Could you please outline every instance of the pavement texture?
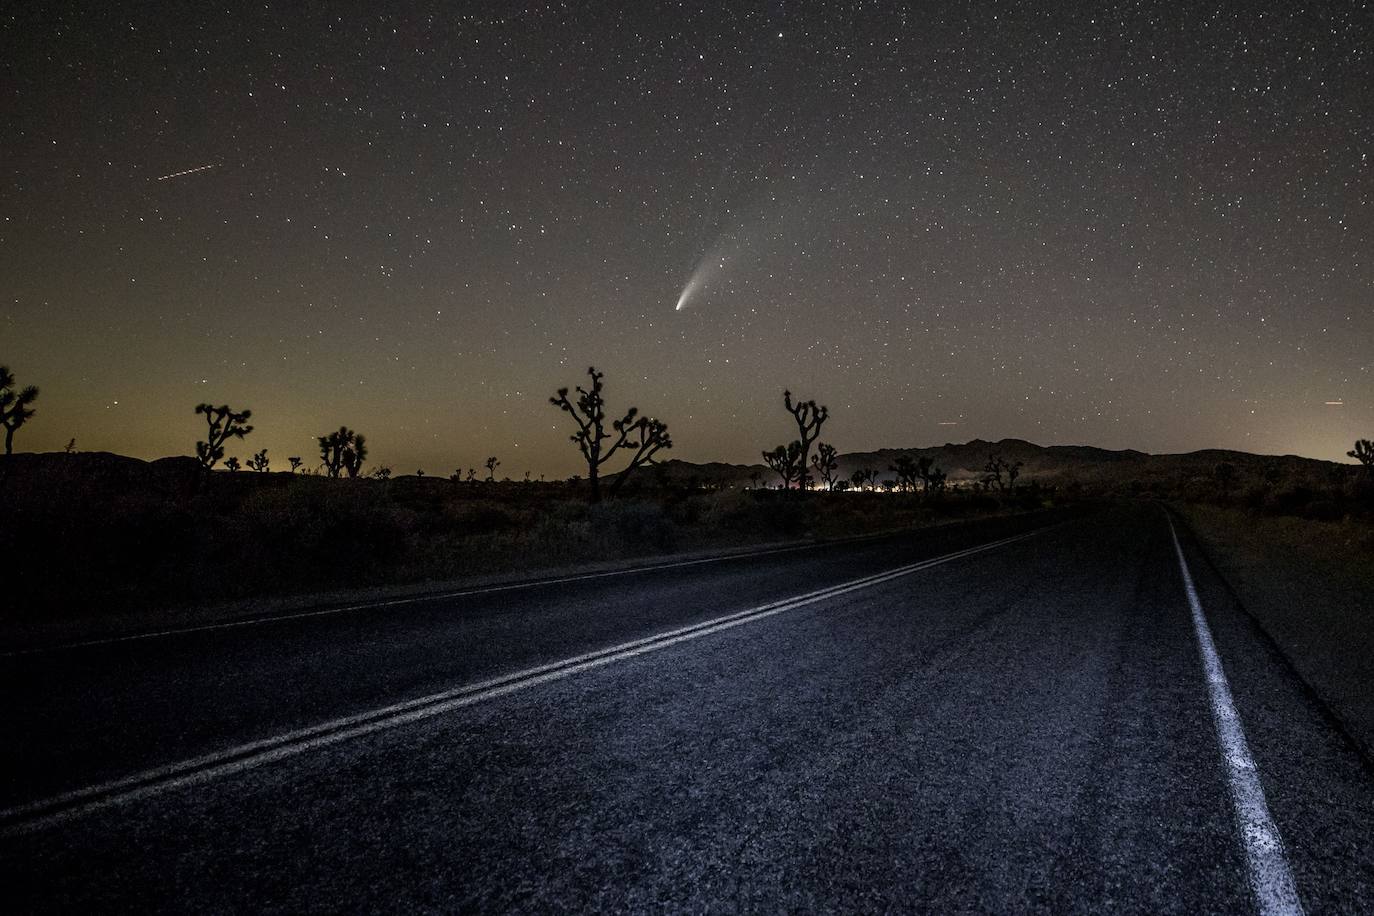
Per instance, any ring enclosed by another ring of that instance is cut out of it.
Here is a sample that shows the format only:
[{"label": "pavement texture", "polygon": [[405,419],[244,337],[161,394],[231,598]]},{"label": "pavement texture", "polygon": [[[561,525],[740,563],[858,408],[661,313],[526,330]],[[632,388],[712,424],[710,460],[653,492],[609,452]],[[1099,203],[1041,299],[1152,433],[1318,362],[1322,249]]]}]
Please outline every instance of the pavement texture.
[{"label": "pavement texture", "polygon": [[[1140,504],[1083,516],[1006,519],[875,541],[316,617],[2,658],[7,705],[0,805],[12,808],[109,780],[775,602],[1034,530],[1030,537],[608,662],[237,770],[105,797],[98,809],[59,805],[0,821],[0,872],[9,911],[597,911],[1256,912],[1256,905],[1169,525],[1160,507]],[[1180,536],[1302,904],[1310,912],[1374,912],[1374,770],[1245,613],[1181,529]]]}]

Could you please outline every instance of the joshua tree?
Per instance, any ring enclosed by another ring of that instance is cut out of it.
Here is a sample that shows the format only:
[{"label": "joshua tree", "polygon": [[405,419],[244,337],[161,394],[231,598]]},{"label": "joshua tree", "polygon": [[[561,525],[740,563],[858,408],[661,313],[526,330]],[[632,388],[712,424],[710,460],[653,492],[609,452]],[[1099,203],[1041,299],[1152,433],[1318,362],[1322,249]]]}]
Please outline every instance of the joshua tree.
[{"label": "joshua tree", "polygon": [[11,455],[14,432],[36,414],[36,410],[30,406],[39,397],[39,388],[31,385],[16,391],[14,374],[7,366],[0,366],[0,424],[5,428],[5,455]]},{"label": "joshua tree", "polygon": [[224,443],[231,438],[242,439],[254,429],[245,423],[251,416],[251,410],[236,412],[226,405],[216,407],[206,403],[200,403],[195,409],[196,414],[205,416],[208,427],[207,439],[196,443],[197,457],[204,469],[209,470],[224,456]]},{"label": "joshua tree", "polygon": [[364,436],[356,433],[342,425],[338,431],[317,438],[321,455],[321,465],[329,478],[338,478],[345,471],[352,477],[356,477],[361,470],[362,463],[367,453]]},{"label": "joshua tree", "polygon": [[269,471],[269,460],[267,454],[268,450],[265,448],[254,454],[247,462],[249,468],[256,472],[262,473]]},{"label": "joshua tree", "polygon": [[905,492],[915,490],[918,476],[918,465],[908,454],[897,457],[889,469],[897,475],[896,481],[899,489]]},{"label": "joshua tree", "polygon": [[816,456],[812,458],[812,464],[828,490],[833,491],[837,480],[836,472],[838,468],[837,450],[833,445],[826,443],[818,443]]},{"label": "joshua tree", "polygon": [[1021,459],[1008,463],[1006,469],[1008,477],[1008,489],[1013,491],[1024,463]]},{"label": "joshua tree", "polygon": [[876,480],[877,474],[876,470],[869,468],[860,468],[853,473],[850,479],[855,487],[861,489],[872,489]]},{"label": "joshua tree", "polygon": [[484,466],[487,472],[486,482],[495,482],[494,474],[496,469],[501,463],[494,455],[485,460]]},{"label": "joshua tree", "polygon": [[354,435],[352,443],[343,450],[343,466],[350,479],[357,478],[361,473],[362,466],[367,454],[364,434],[358,434]]},{"label": "joshua tree", "polygon": [[474,468],[469,468],[467,472],[466,478],[466,482],[472,483],[476,481],[476,472]]},{"label": "joshua tree", "polygon": [[238,472],[241,468],[240,462],[236,456],[232,456],[226,460],[225,467],[231,472]]},{"label": "joshua tree", "polygon": [[[612,485],[611,492],[615,493],[634,470],[645,464],[652,464],[655,452],[673,445],[666,423],[653,418],[639,416],[637,407],[630,407],[621,419],[612,421],[610,433],[605,428],[604,374],[589,366],[590,389],[577,386],[578,399],[575,403],[570,400],[568,388],[559,389],[555,397],[550,398],[550,403],[571,416],[577,425],[577,432],[570,438],[578,447],[587,463],[591,502],[598,502],[600,498],[599,480],[602,466],[622,448],[631,453],[629,465],[621,471]],[[602,444],[610,439],[609,447]]]},{"label": "joshua tree", "polygon": [[1367,475],[1374,476],[1374,442],[1368,439],[1360,439],[1355,442],[1354,448],[1346,454],[1359,461]]},{"label": "joshua tree", "polygon": [[781,476],[781,489],[789,489],[793,481],[799,481],[804,473],[802,463],[802,447],[799,441],[795,440],[789,444],[776,446],[773,450],[763,452],[762,456],[766,465]]},{"label": "joshua tree", "polygon": [[934,490],[937,494],[942,492],[946,489],[947,474],[941,469],[937,468],[931,473],[927,482],[928,486],[928,490]]},{"label": "joshua tree", "polygon": [[788,412],[792,414],[797,424],[799,435],[797,440],[800,447],[800,474],[795,478],[799,489],[807,489],[807,469],[811,445],[817,438],[823,424],[828,417],[828,407],[818,406],[814,400],[793,402],[791,392],[784,390],[784,405]]},{"label": "joshua tree", "polygon": [[72,437],[64,449],[65,454],[73,454],[76,450],[76,441],[74,437]]},{"label": "joshua tree", "polygon": [[287,457],[291,467],[291,472],[294,473],[300,468],[303,462],[301,457],[297,456]]},{"label": "joshua tree", "polygon": [[916,474],[921,482],[923,495],[928,494],[930,490],[933,467],[933,459],[927,456],[921,456],[917,459],[916,466]]},{"label": "joshua tree", "polygon": [[[1010,474],[1012,465],[996,453],[990,453],[987,464],[985,465],[983,482],[989,491],[994,485],[998,491],[1005,491],[1004,474]],[[1019,473],[1020,462],[1016,462],[1017,473]],[[1014,483],[1015,477],[1010,477]]]}]

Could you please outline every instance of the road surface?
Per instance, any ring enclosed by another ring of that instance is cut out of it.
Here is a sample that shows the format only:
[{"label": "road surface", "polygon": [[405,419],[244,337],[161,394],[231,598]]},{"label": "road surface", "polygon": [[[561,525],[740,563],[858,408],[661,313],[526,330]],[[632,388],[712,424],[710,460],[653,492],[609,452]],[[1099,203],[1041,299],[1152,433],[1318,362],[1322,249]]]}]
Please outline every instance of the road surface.
[{"label": "road surface", "polygon": [[0,747],[0,872],[9,911],[875,911],[1372,912],[1374,900],[1374,772],[1245,614],[1189,538],[1157,506],[1132,505],[1086,515],[989,521],[892,538],[741,557],[0,657],[7,740]]}]

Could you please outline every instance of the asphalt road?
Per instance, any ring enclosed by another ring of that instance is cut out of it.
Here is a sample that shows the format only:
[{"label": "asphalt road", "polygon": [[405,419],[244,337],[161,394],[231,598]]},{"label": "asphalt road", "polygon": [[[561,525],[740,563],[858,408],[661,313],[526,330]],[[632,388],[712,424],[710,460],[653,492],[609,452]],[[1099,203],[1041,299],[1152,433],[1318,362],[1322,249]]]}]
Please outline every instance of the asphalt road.
[{"label": "asphalt road", "polygon": [[[904,536],[0,658],[0,687],[7,699],[0,761],[0,876],[6,911],[708,911],[1153,912],[1374,912],[1374,772],[1256,628],[1181,529],[1178,548],[1163,510],[1142,504],[1069,519],[1008,519]],[[1195,611],[1181,575],[1180,550],[1194,586]],[[1208,645],[1219,664],[1208,681]]]}]

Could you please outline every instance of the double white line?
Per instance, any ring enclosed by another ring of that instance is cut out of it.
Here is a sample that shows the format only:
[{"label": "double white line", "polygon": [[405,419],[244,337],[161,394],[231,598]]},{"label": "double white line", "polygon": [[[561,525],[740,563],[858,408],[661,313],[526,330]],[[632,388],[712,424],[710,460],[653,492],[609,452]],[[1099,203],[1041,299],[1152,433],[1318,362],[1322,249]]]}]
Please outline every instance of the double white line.
[{"label": "double white line", "polygon": [[1025,539],[1050,529],[1039,529],[793,597],[587,653],[270,737],[26,804],[0,810],[0,836],[24,833],[60,823],[103,809],[120,806],[164,792],[211,781],[351,739],[436,716],[533,687],[831,599]]}]

